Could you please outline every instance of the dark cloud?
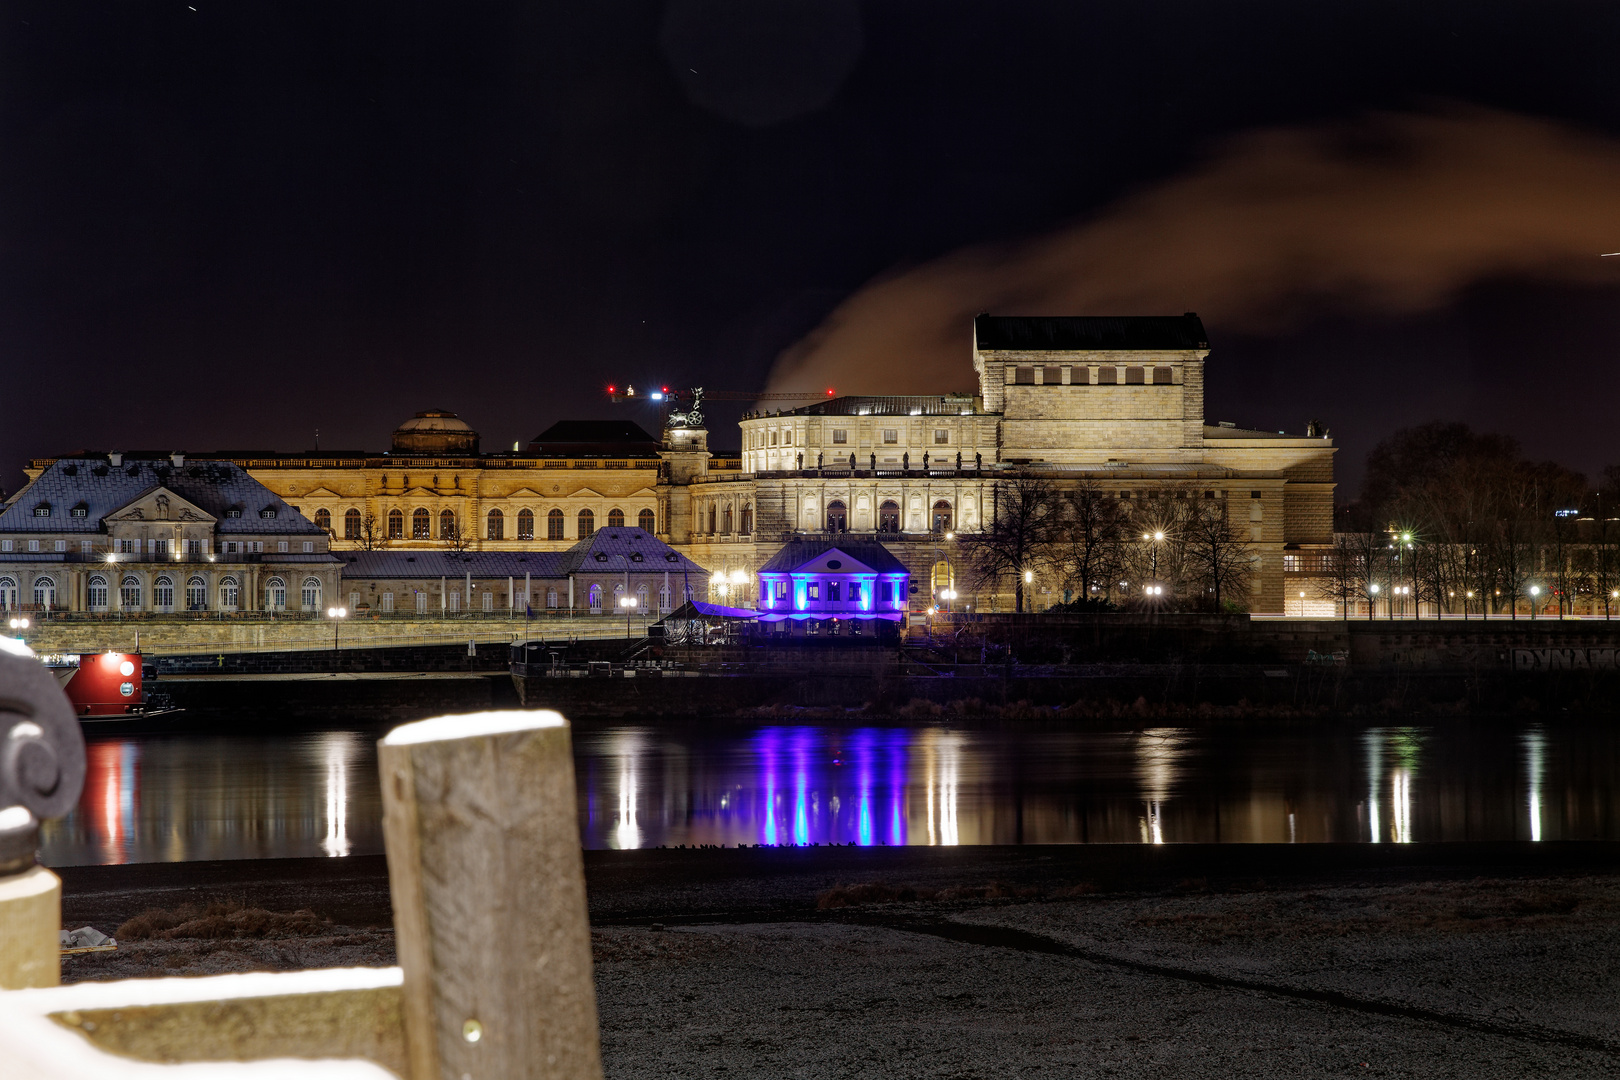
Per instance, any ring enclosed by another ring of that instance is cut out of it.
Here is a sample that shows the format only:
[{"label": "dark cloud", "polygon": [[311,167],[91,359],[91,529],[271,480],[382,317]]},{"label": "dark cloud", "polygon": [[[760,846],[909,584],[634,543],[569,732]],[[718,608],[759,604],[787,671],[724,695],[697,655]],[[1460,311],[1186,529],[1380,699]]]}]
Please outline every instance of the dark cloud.
[{"label": "dark cloud", "polygon": [[1141,314],[1198,311],[1218,348],[1222,333],[1273,334],[1322,311],[1402,314],[1437,309],[1476,281],[1507,277],[1580,283],[1620,281],[1620,267],[1596,256],[1620,248],[1620,142],[1521,115],[1478,109],[1452,109],[1422,114],[1376,114],[1345,124],[1263,130],[1235,138],[1200,168],[1120,202],[1093,220],[1021,244],[971,248],[873,282],[836,308],[818,329],[779,358],[770,383],[774,390],[834,384],[844,393],[917,393],[972,386],[969,329],[972,314]]}]

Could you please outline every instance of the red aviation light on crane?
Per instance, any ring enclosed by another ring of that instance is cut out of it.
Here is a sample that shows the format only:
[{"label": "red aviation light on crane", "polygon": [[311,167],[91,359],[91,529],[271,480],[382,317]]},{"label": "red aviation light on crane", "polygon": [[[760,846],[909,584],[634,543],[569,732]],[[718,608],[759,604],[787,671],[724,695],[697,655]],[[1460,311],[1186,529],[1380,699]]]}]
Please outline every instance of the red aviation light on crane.
[{"label": "red aviation light on crane", "polygon": [[835,397],[835,390],[832,388],[828,388],[826,392],[828,397]]}]

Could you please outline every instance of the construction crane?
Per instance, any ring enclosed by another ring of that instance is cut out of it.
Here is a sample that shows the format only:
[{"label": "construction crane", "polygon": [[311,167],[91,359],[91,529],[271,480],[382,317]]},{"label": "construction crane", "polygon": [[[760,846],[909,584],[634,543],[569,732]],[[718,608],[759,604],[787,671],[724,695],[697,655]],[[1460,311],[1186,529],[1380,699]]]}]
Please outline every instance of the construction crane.
[{"label": "construction crane", "polygon": [[607,387],[608,397],[615,403],[645,401],[661,403],[664,414],[664,427],[700,427],[702,423],[701,405],[706,400],[745,401],[798,401],[833,398],[837,394],[832,387],[822,392],[786,392],[708,391],[701,387],[674,389],[664,386],[654,390],[637,392],[630,383],[621,388],[615,384]]}]

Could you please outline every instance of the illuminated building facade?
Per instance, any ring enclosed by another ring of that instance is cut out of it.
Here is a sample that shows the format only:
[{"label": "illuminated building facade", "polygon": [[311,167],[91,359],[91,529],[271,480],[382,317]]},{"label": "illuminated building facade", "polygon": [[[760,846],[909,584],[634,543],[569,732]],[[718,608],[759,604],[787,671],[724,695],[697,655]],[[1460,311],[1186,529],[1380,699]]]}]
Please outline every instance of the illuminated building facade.
[{"label": "illuminated building facade", "polygon": [[329,552],[328,536],[238,466],[228,461],[188,460],[182,455],[142,456],[115,454],[55,458],[0,511],[0,609],[137,614],[163,614],[208,611],[320,611],[337,594],[339,561]]},{"label": "illuminated building facade", "polygon": [[852,538],[814,540],[791,539],[759,568],[757,609],[762,613],[759,621],[776,634],[800,636],[877,636],[877,623],[893,624],[902,622],[909,607],[909,570],[879,542]]}]

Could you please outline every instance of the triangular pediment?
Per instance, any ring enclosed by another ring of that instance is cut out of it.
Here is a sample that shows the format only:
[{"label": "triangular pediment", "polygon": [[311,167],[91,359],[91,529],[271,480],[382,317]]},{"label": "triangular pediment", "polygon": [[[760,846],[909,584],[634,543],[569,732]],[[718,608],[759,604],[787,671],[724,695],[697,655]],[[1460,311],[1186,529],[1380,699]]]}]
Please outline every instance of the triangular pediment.
[{"label": "triangular pediment", "polygon": [[600,493],[588,487],[583,487],[573,492],[569,497],[574,498],[605,498]]},{"label": "triangular pediment", "polygon": [[324,486],[320,486],[311,490],[303,495],[302,498],[342,498],[338,493]]},{"label": "triangular pediment", "polygon": [[431,488],[416,486],[407,489],[398,496],[399,498],[416,497],[426,499],[435,499],[440,498],[440,493]]},{"label": "triangular pediment", "polygon": [[656,497],[656,493],[651,487],[644,487],[632,493],[625,498]]},{"label": "triangular pediment", "polygon": [[834,547],[820,553],[794,568],[794,573],[838,573],[871,574],[876,573],[875,569],[838,548]]},{"label": "triangular pediment", "polygon": [[216,524],[217,518],[190,501],[161,485],[147,489],[125,504],[107,515],[105,520],[109,522],[125,522],[129,521]]},{"label": "triangular pediment", "polygon": [[539,499],[547,498],[545,496],[528,487],[524,487],[504,495],[491,498],[508,499],[522,499],[526,498]]}]

